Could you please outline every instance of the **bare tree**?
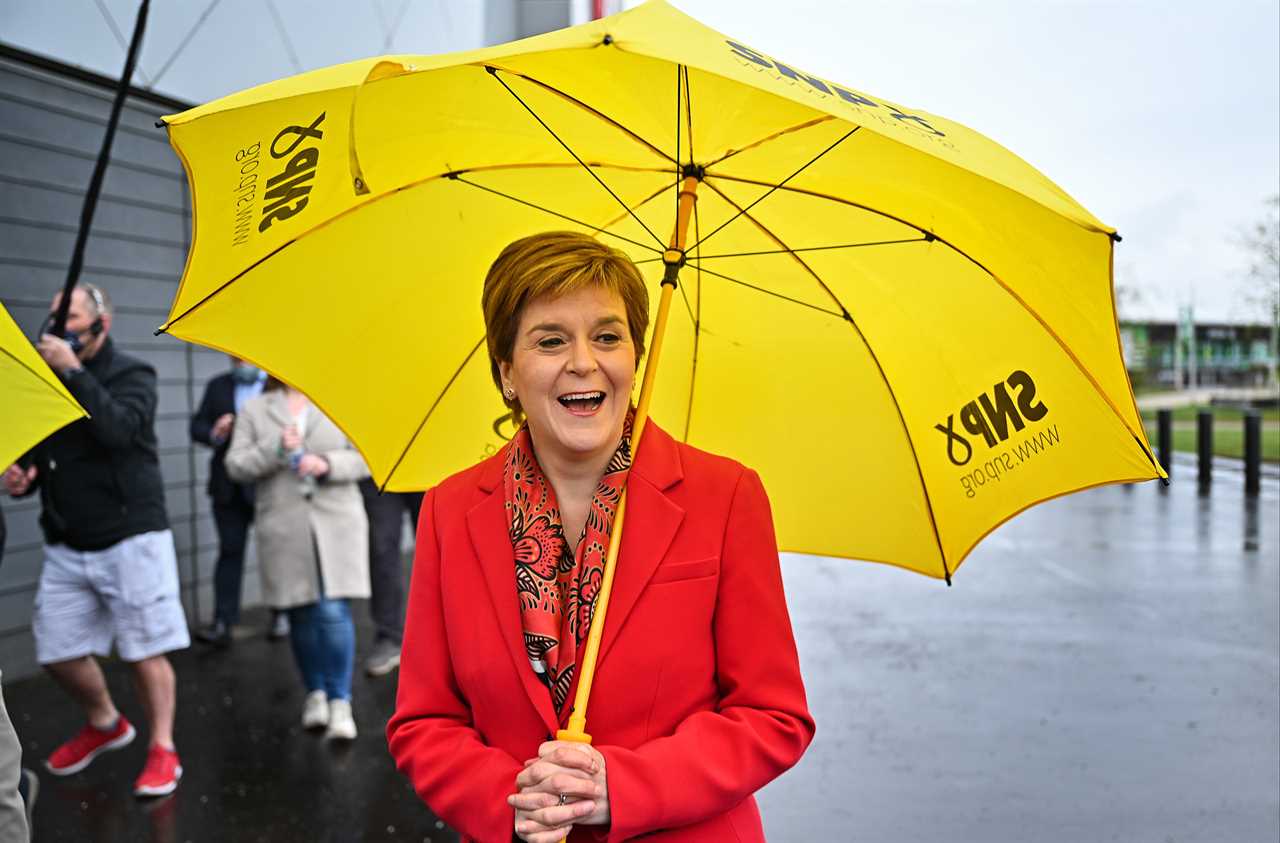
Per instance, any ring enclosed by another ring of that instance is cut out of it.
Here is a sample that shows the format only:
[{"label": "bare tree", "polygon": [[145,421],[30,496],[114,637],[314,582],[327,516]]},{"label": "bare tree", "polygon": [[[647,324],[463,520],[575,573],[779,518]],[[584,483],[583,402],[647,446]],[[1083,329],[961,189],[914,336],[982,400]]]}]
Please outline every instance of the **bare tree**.
[{"label": "bare tree", "polygon": [[1280,194],[1267,199],[1263,217],[1243,233],[1242,244],[1250,254],[1249,284],[1244,291],[1244,300],[1253,311],[1271,322],[1269,353],[1271,363],[1270,382],[1274,387],[1278,380],[1278,339],[1280,335]]}]

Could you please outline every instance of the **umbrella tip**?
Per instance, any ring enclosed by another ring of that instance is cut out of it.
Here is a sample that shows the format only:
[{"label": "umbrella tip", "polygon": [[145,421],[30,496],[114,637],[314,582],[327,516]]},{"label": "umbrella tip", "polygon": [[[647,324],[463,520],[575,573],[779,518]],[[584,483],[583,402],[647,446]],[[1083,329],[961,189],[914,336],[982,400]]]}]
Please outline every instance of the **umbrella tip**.
[{"label": "umbrella tip", "polygon": [[1111,232],[1109,235],[1113,242],[1121,242],[1123,239],[1121,235],[1117,232]]},{"label": "umbrella tip", "polygon": [[484,70],[491,75],[496,75],[497,71],[496,67],[490,65],[486,65]]},{"label": "umbrella tip", "polygon": [[607,46],[613,44],[613,39],[611,35],[607,34],[603,37],[602,44]]}]

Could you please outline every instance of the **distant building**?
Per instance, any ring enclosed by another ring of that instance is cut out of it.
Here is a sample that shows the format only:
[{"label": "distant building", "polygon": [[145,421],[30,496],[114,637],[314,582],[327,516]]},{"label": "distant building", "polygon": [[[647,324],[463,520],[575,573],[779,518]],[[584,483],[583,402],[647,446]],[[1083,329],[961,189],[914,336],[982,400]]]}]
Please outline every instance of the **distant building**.
[{"label": "distant building", "polygon": [[1187,322],[1122,322],[1120,327],[1122,346],[1127,368],[1136,388],[1159,388],[1172,389],[1196,386],[1264,386],[1270,370],[1275,364],[1270,352],[1271,326],[1258,324],[1196,323],[1193,332]]}]

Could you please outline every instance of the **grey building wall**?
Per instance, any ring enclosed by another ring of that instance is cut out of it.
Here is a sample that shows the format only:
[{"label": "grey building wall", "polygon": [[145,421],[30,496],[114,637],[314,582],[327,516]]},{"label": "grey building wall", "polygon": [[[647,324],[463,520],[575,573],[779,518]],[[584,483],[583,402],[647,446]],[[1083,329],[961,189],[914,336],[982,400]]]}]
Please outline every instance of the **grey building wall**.
[{"label": "grey building wall", "polygon": [[[190,443],[187,424],[208,379],[228,367],[225,355],[151,333],[163,321],[179,281],[189,245],[189,203],[185,175],[156,118],[183,109],[188,104],[136,92],[126,101],[87,246],[82,277],[100,284],[112,295],[116,312],[111,334],[120,348],[151,361],[159,375],[158,435],[168,510],[178,550],[184,600],[190,623],[209,619],[216,538],[206,492],[209,451]],[[87,187],[102,140],[114,91],[111,81],[0,45],[0,299],[26,334],[34,337],[54,294],[64,283]],[[8,681],[36,670],[30,627],[32,602],[42,560],[38,495],[16,501],[0,494],[0,504],[9,532],[0,574],[0,669]],[[245,581],[245,598],[252,604],[258,595],[257,567],[251,555]],[[4,406],[0,412],[21,412],[21,408]]]},{"label": "grey building wall", "polygon": [[496,44],[567,27],[571,22],[571,0],[485,0],[484,33],[485,44]]}]

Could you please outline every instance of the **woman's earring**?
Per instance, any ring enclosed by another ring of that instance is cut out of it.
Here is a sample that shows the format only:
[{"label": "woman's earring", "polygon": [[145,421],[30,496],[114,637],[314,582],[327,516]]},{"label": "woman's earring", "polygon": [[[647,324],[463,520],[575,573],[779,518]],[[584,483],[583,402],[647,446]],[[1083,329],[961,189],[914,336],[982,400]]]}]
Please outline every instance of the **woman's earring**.
[{"label": "woman's earring", "polygon": [[515,391],[509,387],[504,389],[504,395],[507,400],[513,400],[515,397]]}]

